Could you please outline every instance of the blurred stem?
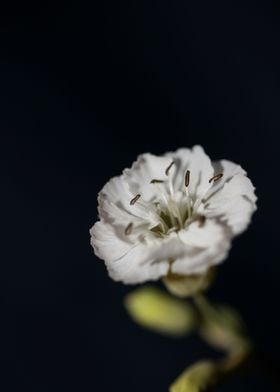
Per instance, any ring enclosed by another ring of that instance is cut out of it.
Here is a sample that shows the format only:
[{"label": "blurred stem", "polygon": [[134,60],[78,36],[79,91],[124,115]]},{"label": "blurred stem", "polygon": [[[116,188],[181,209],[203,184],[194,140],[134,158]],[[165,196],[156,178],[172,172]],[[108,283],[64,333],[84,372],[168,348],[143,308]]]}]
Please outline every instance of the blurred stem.
[{"label": "blurred stem", "polygon": [[200,323],[202,323],[204,319],[204,311],[203,311],[205,307],[209,308],[208,302],[204,295],[202,294],[196,294],[196,295],[192,297],[193,302],[197,313],[197,317],[198,317]]},{"label": "blurred stem", "polygon": [[215,348],[219,348],[227,352],[247,352],[251,351],[253,346],[249,337],[246,333],[245,326],[242,319],[236,311],[230,307],[213,305],[204,295],[200,294],[192,298],[197,315],[199,327],[199,331],[202,336],[206,340],[208,344],[212,344]]},{"label": "blurred stem", "polygon": [[210,336],[200,333],[200,336],[209,344],[215,348],[224,349],[228,354],[228,356],[219,362],[220,375],[219,380],[219,384],[229,377],[230,377],[240,371],[246,370],[251,370],[255,372],[260,372],[272,382],[278,392],[280,389],[280,365],[274,361],[267,355],[256,350],[243,327],[239,336],[237,331],[227,330],[227,326],[223,321],[223,315],[219,313],[219,312],[203,294],[199,294],[193,297],[194,306],[197,313],[198,324],[203,328],[203,325],[208,322],[212,322],[211,318],[214,317],[216,323],[220,326],[222,331],[226,334],[228,332],[235,339],[231,339],[230,344],[224,346],[217,344],[217,341]]}]

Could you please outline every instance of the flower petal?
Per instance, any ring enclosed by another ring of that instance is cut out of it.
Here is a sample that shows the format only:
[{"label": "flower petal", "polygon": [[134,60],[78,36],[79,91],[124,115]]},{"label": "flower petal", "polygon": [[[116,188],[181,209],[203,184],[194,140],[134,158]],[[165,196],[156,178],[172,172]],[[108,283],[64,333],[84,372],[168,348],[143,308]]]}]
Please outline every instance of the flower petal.
[{"label": "flower petal", "polygon": [[218,218],[229,226],[235,236],[246,229],[251,220],[251,216],[256,209],[256,202],[255,189],[251,181],[246,175],[246,173],[240,166],[228,161],[221,161],[215,164],[224,175],[216,184],[214,182],[213,186],[205,196],[204,213],[208,218]]},{"label": "flower petal", "polygon": [[121,232],[111,225],[102,221],[97,221],[94,225],[90,230],[91,240],[91,244],[94,249],[96,256],[104,260],[112,261],[117,260],[125,254],[130,251],[134,244],[127,239],[130,237],[122,238]]},{"label": "flower petal", "polygon": [[171,266],[171,272],[186,275],[200,274],[205,272],[212,266],[223,260],[226,256],[230,247],[230,243],[225,234],[226,230],[222,225],[209,221],[204,228],[200,228],[198,222],[194,222],[185,230],[178,233],[172,233],[167,237],[163,239],[154,239],[147,242],[131,241],[129,237],[124,236],[123,231],[117,229],[109,224],[102,222],[97,222],[91,230],[91,243],[97,256],[104,260],[111,278],[117,281],[122,281],[125,283],[140,283],[151,280],[156,280],[167,275],[170,267],[170,259],[175,260]]},{"label": "flower petal", "polygon": [[210,158],[206,154],[201,146],[197,145],[190,149],[185,148],[179,149],[175,152],[170,152],[165,155],[169,157],[175,161],[176,171],[174,175],[173,182],[175,191],[181,190],[185,190],[185,176],[188,169],[190,172],[190,177],[188,189],[189,189],[189,193],[193,200],[198,198],[202,198],[207,191],[211,185],[209,184],[209,180],[214,174],[214,170]]},{"label": "flower petal", "polygon": [[157,280],[166,275],[169,268],[169,264],[167,260],[160,262],[154,262],[150,259],[151,257],[148,247],[142,244],[138,244],[138,245],[131,249],[131,251],[118,260],[113,264],[111,263],[107,265],[109,273],[112,279],[128,284],[134,284]]},{"label": "flower petal", "polygon": [[151,201],[156,197],[158,201],[158,199],[168,192],[168,178],[165,172],[168,167],[172,162],[170,158],[163,156],[159,157],[151,154],[147,153],[139,156],[136,162],[134,162],[131,168],[124,170],[124,179],[128,182],[130,191],[134,194],[141,194],[141,199],[144,199],[146,201]]},{"label": "flower petal", "polygon": [[155,226],[158,222],[158,218],[153,211],[144,204],[142,200],[133,204],[130,203],[136,195],[131,192],[128,185],[123,176],[119,176],[111,179],[102,189],[99,194],[98,200],[99,206],[98,208],[99,216],[108,222],[121,224],[125,226],[133,221],[135,225],[143,224],[144,221],[151,221]]},{"label": "flower petal", "polygon": [[125,237],[121,231],[117,232],[111,225],[101,221],[96,223],[90,231],[91,236],[91,243],[97,256],[104,260],[111,278],[117,281],[121,281],[128,284],[140,283],[150,280],[156,280],[167,274],[169,266],[168,261],[158,262],[154,262],[156,258],[155,248],[160,248],[161,242],[156,242],[149,244],[138,242],[140,241],[134,243]]},{"label": "flower petal", "polygon": [[172,265],[171,270],[174,273],[186,275],[191,274],[200,274],[205,272],[212,266],[216,265],[226,258],[231,244],[229,235],[227,228],[223,225],[218,223],[213,220],[207,220],[202,228],[199,222],[196,221],[190,224],[185,230],[181,230],[178,234],[179,238],[185,245],[185,252],[182,257],[178,257]]},{"label": "flower petal", "polygon": [[220,224],[214,220],[207,219],[202,225],[200,221],[196,220],[189,224],[184,230],[180,230],[178,233],[179,238],[187,245],[192,246],[198,248],[206,248],[210,247],[214,245],[222,240],[227,237],[227,230],[225,226]]}]

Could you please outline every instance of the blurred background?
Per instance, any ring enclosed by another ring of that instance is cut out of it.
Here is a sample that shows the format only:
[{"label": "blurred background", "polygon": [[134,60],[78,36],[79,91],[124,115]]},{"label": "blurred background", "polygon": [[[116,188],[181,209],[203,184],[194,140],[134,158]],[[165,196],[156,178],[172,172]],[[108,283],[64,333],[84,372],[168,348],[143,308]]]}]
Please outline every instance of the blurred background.
[{"label": "blurred background", "polygon": [[[95,257],[89,243],[89,229],[97,218],[97,193],[108,179],[130,166],[138,154],[149,151],[156,154],[201,143],[213,159],[225,158],[241,163],[257,188],[259,208],[248,231],[235,240],[228,260],[220,268],[216,283],[209,293],[211,299],[232,304],[240,311],[256,344],[277,363],[280,349],[279,284],[279,158],[280,98],[279,13],[272,2],[210,1],[98,1],[73,1],[13,2],[1,5],[0,96],[0,146],[2,255],[0,264],[1,322],[2,391],[56,392],[69,391],[163,391],[186,366],[201,358],[216,355],[195,336],[184,339],[169,339],[140,328],[129,319],[122,305],[123,296],[133,288],[113,282],[108,278],[103,262]],[[260,374],[250,373],[227,382],[220,391],[274,391],[267,379]]]}]

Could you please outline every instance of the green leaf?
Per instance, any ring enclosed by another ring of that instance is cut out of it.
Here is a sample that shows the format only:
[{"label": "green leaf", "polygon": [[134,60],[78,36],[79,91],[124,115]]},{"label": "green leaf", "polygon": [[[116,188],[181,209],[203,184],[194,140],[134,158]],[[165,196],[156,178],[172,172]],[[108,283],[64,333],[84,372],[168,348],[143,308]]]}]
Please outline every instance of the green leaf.
[{"label": "green leaf", "polygon": [[182,336],[190,332],[194,328],[195,320],[195,315],[191,306],[182,302],[181,300],[172,297],[156,287],[150,286],[146,286],[135,290],[126,296],[124,302],[126,309],[134,321],[142,326],[160,333],[172,336]]}]

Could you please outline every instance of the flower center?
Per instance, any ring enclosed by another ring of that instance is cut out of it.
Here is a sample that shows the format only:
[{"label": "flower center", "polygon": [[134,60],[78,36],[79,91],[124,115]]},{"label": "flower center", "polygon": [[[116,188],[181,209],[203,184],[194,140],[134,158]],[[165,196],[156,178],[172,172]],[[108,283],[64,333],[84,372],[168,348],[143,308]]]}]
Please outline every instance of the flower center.
[{"label": "flower center", "polygon": [[[168,178],[168,187],[163,189],[159,187],[159,191],[161,202],[155,202],[153,203],[160,222],[150,230],[157,236],[166,236],[173,232],[177,232],[185,227],[187,222],[191,220],[194,212],[194,200],[190,196],[188,187],[190,183],[190,171],[186,170],[184,181],[185,188],[184,190],[184,194],[180,193],[175,194],[172,181],[169,175],[171,169],[176,162],[172,161],[165,171],[165,174]],[[159,184],[165,182],[161,180],[153,179],[149,182],[152,184]],[[180,194],[179,199],[178,194]]]},{"label": "flower center", "polygon": [[[159,222],[149,230],[157,237],[164,237],[173,232],[177,232],[182,229],[195,220],[198,221],[199,226],[203,226],[206,220],[205,216],[197,213],[197,208],[200,203],[199,203],[190,196],[189,187],[191,176],[190,170],[186,170],[184,181],[184,192],[180,191],[175,194],[172,181],[169,175],[171,170],[175,163],[173,160],[166,169],[165,174],[168,178],[168,187],[161,188],[159,185],[167,182],[159,179],[152,179],[149,183],[153,186],[157,186],[158,188],[159,201],[155,200],[152,201],[152,208],[156,213]],[[213,183],[222,178],[223,174],[221,173],[210,178],[208,183]],[[140,199],[141,195],[137,194],[130,202],[130,205],[134,205]],[[125,230],[126,235],[130,234],[132,230],[132,223],[130,223]]]},{"label": "flower center", "polygon": [[160,236],[164,236],[169,234],[172,232],[177,232],[185,226],[187,221],[191,219],[193,213],[193,209],[186,204],[184,210],[177,205],[173,200],[169,200],[168,206],[162,208],[158,208],[158,215],[160,220],[159,224],[150,229],[155,235]]}]

